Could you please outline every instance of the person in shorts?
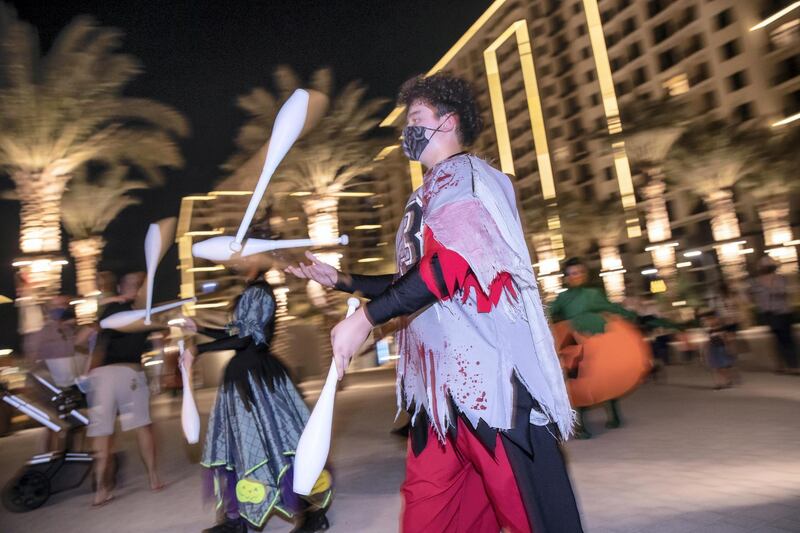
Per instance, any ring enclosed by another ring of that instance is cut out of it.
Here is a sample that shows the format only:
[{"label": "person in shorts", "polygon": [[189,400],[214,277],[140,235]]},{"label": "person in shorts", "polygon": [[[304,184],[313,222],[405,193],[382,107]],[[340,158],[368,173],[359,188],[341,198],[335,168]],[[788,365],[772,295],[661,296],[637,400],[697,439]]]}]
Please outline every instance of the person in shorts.
[{"label": "person in shorts", "polygon": [[[92,438],[95,455],[95,467],[96,489],[92,505],[97,507],[113,500],[111,475],[111,453],[117,415],[119,415],[122,431],[136,430],[140,454],[147,470],[150,489],[154,491],[161,490],[164,486],[159,477],[156,466],[156,447],[153,428],[149,410],[149,388],[141,363],[141,356],[147,350],[149,331],[127,333],[105,329],[100,331],[92,357],[92,368],[90,372],[90,389],[88,395],[90,423],[87,434]],[[143,272],[134,272],[122,276],[118,289],[120,295],[108,304],[101,315],[101,319],[119,312],[131,310],[133,302],[144,278]]]}]

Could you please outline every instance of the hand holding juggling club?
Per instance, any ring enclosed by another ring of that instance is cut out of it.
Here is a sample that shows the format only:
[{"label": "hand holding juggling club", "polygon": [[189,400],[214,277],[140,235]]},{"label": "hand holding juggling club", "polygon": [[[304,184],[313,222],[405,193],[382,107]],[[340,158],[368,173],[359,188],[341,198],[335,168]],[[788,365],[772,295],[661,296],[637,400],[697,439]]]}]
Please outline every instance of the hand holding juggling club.
[{"label": "hand holding juggling club", "polygon": [[[301,495],[309,495],[325,466],[330,448],[333,411],[338,375],[335,361],[332,361],[324,386],[297,445],[294,463],[293,491]],[[359,300],[351,297],[348,301],[347,317],[351,316],[359,306]]]}]

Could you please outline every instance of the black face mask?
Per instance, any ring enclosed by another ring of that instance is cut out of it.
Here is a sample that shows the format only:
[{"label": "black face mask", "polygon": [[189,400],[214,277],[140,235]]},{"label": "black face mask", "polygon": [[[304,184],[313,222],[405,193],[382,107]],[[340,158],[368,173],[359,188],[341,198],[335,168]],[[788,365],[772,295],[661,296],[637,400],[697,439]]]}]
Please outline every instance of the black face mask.
[{"label": "black face mask", "polygon": [[[407,157],[413,161],[419,161],[424,151],[427,147],[430,141],[437,132],[441,131],[443,124],[436,128],[431,128],[423,126],[408,126],[404,128],[403,133],[402,149]],[[429,130],[433,132],[430,137],[426,138],[425,133]]]}]

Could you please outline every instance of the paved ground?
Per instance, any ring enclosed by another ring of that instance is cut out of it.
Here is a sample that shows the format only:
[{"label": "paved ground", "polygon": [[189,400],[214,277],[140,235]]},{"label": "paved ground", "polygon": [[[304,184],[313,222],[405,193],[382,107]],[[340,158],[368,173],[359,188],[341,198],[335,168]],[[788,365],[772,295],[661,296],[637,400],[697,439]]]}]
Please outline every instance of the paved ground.
[{"label": "paved ground", "polygon": [[[800,379],[763,373],[746,373],[742,387],[724,391],[710,391],[710,377],[699,367],[670,367],[667,383],[645,385],[623,403],[626,427],[611,431],[602,430],[602,412],[593,413],[595,439],[570,442],[566,449],[587,532],[800,532]],[[213,510],[201,504],[199,468],[195,463],[200,450],[183,444],[179,423],[179,403],[159,400],[154,410],[157,419],[164,477],[171,485],[163,492],[155,495],[146,490],[143,473],[132,438],[122,438],[118,446],[128,454],[117,501],[101,509],[89,510],[89,485],[52,498],[46,506],[29,514],[12,514],[0,509],[0,532],[197,532],[212,522]],[[396,532],[400,503],[398,488],[403,476],[404,443],[387,433],[394,415],[392,382],[377,374],[341,392],[337,398],[336,434],[333,453],[338,481],[337,499],[330,514],[334,532]],[[36,440],[35,429],[0,439],[0,482],[4,483],[33,450]],[[272,532],[288,531],[290,526],[276,518],[264,530]],[[208,411],[214,393],[201,394],[201,410]]]}]

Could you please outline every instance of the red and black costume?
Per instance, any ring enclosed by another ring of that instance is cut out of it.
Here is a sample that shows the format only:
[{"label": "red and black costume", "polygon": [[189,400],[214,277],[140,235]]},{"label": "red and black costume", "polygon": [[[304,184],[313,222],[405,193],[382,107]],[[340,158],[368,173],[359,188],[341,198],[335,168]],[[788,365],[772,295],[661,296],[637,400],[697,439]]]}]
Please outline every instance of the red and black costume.
[{"label": "red and black costume", "polygon": [[385,276],[351,276],[350,283],[336,285],[341,291],[358,292],[371,299],[365,310],[374,326],[398,317],[399,321],[398,405],[413,417],[404,487],[403,532],[465,531],[494,532],[504,526],[512,531],[559,532],[581,531],[580,518],[558,443],[571,432],[573,417],[549,327],[545,319],[514,199],[513,187],[507,177],[477,157],[460,153],[430,168],[421,187],[410,197],[396,241],[398,274]]}]

